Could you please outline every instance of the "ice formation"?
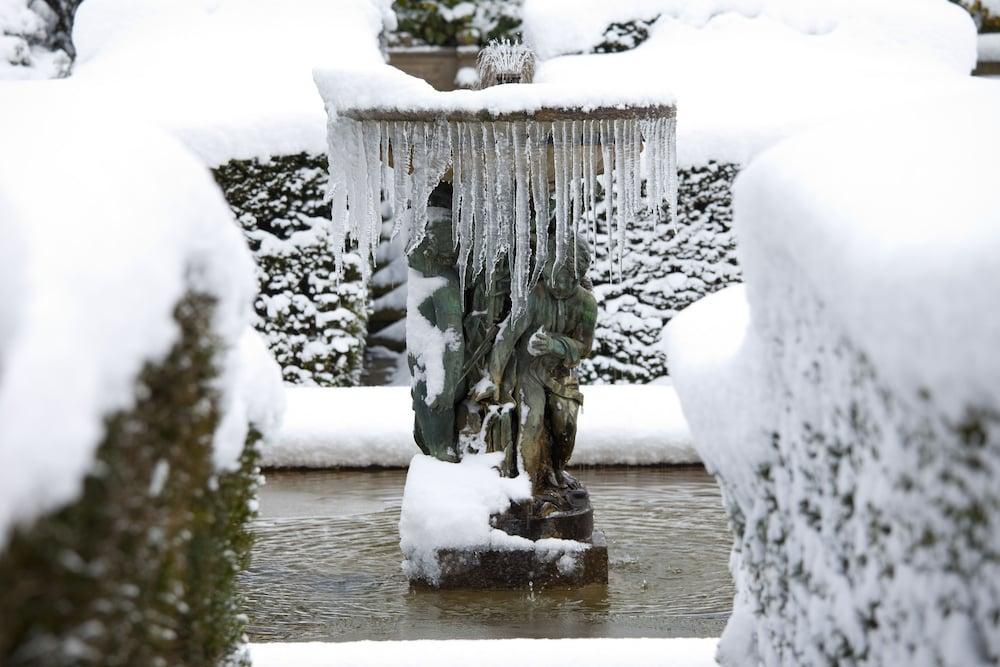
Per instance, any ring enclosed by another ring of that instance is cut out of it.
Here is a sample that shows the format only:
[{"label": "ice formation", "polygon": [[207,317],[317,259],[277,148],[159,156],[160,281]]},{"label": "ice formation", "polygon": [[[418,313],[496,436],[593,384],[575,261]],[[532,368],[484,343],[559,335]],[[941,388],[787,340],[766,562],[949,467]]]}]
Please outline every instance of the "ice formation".
[{"label": "ice formation", "polygon": [[637,221],[643,207],[642,174],[648,177],[645,195],[657,218],[664,216],[663,201],[674,211],[676,198],[675,119],[671,106],[646,109],[622,110],[574,119],[543,120],[544,113],[527,119],[481,121],[470,115],[432,120],[405,120],[406,113],[380,114],[384,119],[357,120],[347,115],[338,115],[330,125],[330,197],[332,202],[333,248],[339,268],[349,236],[357,246],[369,274],[380,239],[382,221],[378,204],[381,196],[391,199],[397,212],[395,233],[406,232],[408,252],[424,239],[429,194],[450,171],[454,194],[452,205],[454,237],[463,279],[484,274],[489,285],[504,260],[510,273],[513,312],[521,311],[547,259],[549,234],[555,233],[555,262],[562,262],[581,234],[593,243],[600,191],[608,192],[607,214],[615,224],[614,254],[620,265],[625,246],[626,229]]}]

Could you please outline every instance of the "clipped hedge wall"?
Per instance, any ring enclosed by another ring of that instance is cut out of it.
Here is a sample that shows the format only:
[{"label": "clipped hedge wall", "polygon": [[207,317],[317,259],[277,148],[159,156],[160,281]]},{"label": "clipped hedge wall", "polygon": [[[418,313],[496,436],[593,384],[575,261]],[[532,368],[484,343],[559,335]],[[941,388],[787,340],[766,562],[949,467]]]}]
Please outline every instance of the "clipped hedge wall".
[{"label": "clipped hedge wall", "polygon": [[675,223],[642,223],[629,231],[621,281],[609,268],[606,220],[599,221],[597,260],[591,273],[599,308],[594,354],[580,365],[581,378],[587,383],[645,383],[668,374],[667,357],[658,344],[664,327],[675,314],[695,301],[740,279],[735,240],[732,230],[732,185],[738,172],[738,165],[713,163],[679,171],[678,215]]},{"label": "clipped hedge wall", "polygon": [[398,29],[388,36],[391,46],[433,46],[450,47],[472,45],[484,45],[493,39],[514,38],[520,34],[522,0],[399,0],[395,0],[394,7],[398,22]]},{"label": "clipped hedge wall", "polygon": [[247,566],[252,538],[247,529],[259,480],[255,433],[250,436],[237,471],[218,475],[213,467],[212,440],[220,417],[216,387],[218,342],[209,329],[214,306],[210,298],[190,294],[176,309],[175,318],[181,328],[181,338],[164,361],[144,367],[138,382],[135,407],[106,419],[106,433],[77,501],[26,526],[14,529],[0,555],[0,663],[8,667],[80,665],[84,666],[248,664],[243,645],[245,621],[237,613],[236,573]]},{"label": "clipped hedge wall", "polygon": [[349,256],[344,278],[337,284],[328,235],[329,208],[324,199],[327,174],[327,156],[302,153],[263,160],[233,160],[213,170],[215,176],[246,235],[256,261],[259,291],[256,301],[254,323],[281,367],[285,382],[325,386],[354,386],[360,382],[368,318],[367,289],[361,279],[359,257]]},{"label": "clipped hedge wall", "polygon": [[[736,538],[732,562],[747,616],[724,633],[718,658],[725,667],[743,666],[752,652],[762,665],[990,665],[1000,663],[1000,487],[995,480],[1000,464],[1000,405],[968,404],[961,413],[947,414],[933,388],[906,389],[888,382],[878,365],[865,355],[808,288],[793,280],[771,301],[782,305],[769,314],[767,327],[760,332],[775,409],[758,408],[775,417],[772,434],[748,434],[748,439],[766,438],[768,455],[746,486],[747,471],[719,478]],[[753,500],[741,507],[728,494],[733,483],[753,490]],[[725,420],[725,404],[717,417]]]}]

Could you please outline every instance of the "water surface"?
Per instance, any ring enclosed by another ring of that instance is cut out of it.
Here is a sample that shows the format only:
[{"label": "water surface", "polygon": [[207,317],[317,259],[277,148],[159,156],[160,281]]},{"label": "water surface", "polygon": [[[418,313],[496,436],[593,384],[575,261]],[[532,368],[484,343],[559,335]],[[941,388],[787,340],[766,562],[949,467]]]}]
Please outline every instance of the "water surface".
[{"label": "water surface", "polygon": [[718,636],[730,611],[733,591],[727,564],[731,541],[715,481],[698,467],[577,469],[574,473],[590,490],[597,528],[607,535],[610,561],[609,584],[572,591],[512,592],[411,590],[401,571],[397,527],[405,470],[270,472],[260,498],[260,518],[253,524],[257,537],[251,569],[241,577],[253,641],[331,641],[442,638],[689,636]]}]

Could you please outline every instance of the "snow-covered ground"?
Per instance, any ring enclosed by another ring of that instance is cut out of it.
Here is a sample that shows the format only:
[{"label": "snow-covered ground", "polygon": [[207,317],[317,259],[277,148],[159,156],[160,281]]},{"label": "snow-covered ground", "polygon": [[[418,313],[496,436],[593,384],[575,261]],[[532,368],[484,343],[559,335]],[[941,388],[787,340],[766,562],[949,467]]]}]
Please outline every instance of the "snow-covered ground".
[{"label": "snow-covered ground", "polygon": [[[412,437],[413,422],[412,401],[408,387],[319,388],[286,387],[288,404],[281,432],[263,449],[263,465],[271,467],[405,467],[418,451]],[[580,416],[576,448],[570,463],[578,465],[616,464],[641,465],[699,463],[675,392],[670,385],[645,385],[584,386],[585,403]]]},{"label": "snow-covered ground", "polygon": [[0,247],[0,280],[4,297],[0,303],[0,543],[12,521],[27,521],[75,499],[106,427],[106,417],[134,405],[137,377],[144,364],[161,361],[181,335],[173,314],[182,297],[193,291],[215,299],[213,330],[220,349],[222,422],[215,436],[216,466],[227,470],[238,462],[250,422],[269,435],[277,423],[281,407],[281,387],[275,364],[247,329],[254,284],[251,257],[223,198],[204,166],[169,135],[95,105],[74,104],[61,94],[60,82],[35,84],[10,97],[0,85]]},{"label": "snow-covered ground", "polygon": [[[681,166],[704,164],[711,160],[744,164],[761,149],[800,130],[848,114],[879,107],[894,100],[913,98],[935,88],[948,89],[965,81],[976,64],[976,31],[968,12],[945,0],[684,0],[526,0],[524,12],[525,35],[542,60],[535,80],[590,88],[639,84],[651,92],[664,89],[678,96],[678,146]],[[603,30],[612,22],[656,18],[647,41],[631,51],[616,54],[582,55],[601,42]]]},{"label": "snow-covered ground", "polygon": [[644,639],[513,639],[493,640],[407,641],[324,643],[258,643],[249,645],[254,667],[467,667],[509,667],[513,665],[545,665],[549,667],[715,667],[714,655],[717,639]]},{"label": "snow-covered ground", "polygon": [[964,93],[929,97],[920,105],[887,106],[855,120],[799,135],[762,154],[736,182],[736,227],[747,284],[709,297],[679,315],[667,330],[672,369],[700,455],[719,477],[737,535],[732,564],[738,593],[721,647],[722,664],[741,665],[752,655],[766,665],[842,663],[985,665],[1000,661],[1000,623],[991,611],[1000,605],[1000,572],[992,555],[1000,551],[1000,358],[1000,310],[996,309],[1000,270],[1000,209],[996,200],[1000,173],[1000,87],[991,81],[969,82]]}]

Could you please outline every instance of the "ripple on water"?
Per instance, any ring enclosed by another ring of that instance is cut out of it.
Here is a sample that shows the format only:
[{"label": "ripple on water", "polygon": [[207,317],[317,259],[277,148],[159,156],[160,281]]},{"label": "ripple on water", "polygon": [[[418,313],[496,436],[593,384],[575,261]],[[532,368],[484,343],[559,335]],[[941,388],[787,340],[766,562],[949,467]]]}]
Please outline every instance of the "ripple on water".
[{"label": "ripple on water", "polygon": [[733,591],[727,565],[731,542],[716,482],[699,468],[580,469],[576,474],[590,489],[597,527],[607,534],[610,560],[609,584],[570,591],[525,592],[521,591],[411,591],[401,571],[397,529],[405,471],[271,472],[261,494],[261,517],[253,524],[256,535],[252,566],[240,579],[253,640],[331,640],[440,638],[718,635],[731,607]]}]

